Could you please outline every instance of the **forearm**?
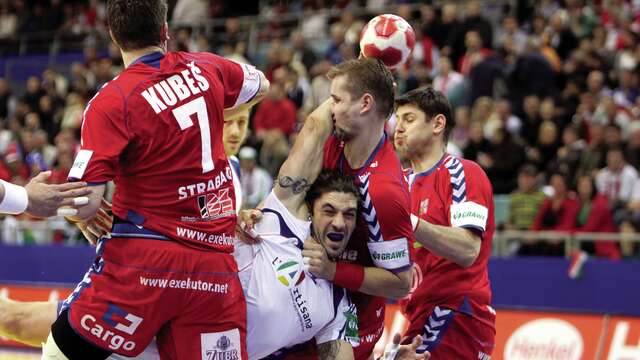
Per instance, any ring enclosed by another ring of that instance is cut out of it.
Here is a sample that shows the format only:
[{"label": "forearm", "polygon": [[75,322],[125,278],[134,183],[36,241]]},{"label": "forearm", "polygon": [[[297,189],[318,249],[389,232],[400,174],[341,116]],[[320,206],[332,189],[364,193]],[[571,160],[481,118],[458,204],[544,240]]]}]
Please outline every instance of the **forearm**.
[{"label": "forearm", "polygon": [[19,342],[38,347],[45,341],[52,325],[56,318],[57,302],[23,302],[6,299],[0,299],[0,335]]},{"label": "forearm", "polygon": [[450,260],[463,267],[471,266],[475,261],[480,251],[481,239],[471,231],[467,229],[436,225],[429,223],[421,218],[414,234],[416,240],[429,251],[436,255]]},{"label": "forearm", "polygon": [[397,273],[377,267],[365,267],[365,274],[363,283],[358,291],[370,295],[393,299],[399,299],[403,298],[409,293],[411,284],[411,269]]},{"label": "forearm", "polygon": [[334,340],[317,345],[318,359],[321,360],[350,360],[354,358],[352,346],[347,342],[343,340]]}]

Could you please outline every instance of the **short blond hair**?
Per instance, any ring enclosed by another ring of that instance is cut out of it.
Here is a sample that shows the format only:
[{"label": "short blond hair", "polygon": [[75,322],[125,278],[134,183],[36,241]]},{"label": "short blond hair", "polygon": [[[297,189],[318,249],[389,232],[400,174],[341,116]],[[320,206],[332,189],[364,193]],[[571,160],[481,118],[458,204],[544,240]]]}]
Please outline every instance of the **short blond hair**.
[{"label": "short blond hair", "polygon": [[339,76],[346,76],[346,83],[347,91],[354,97],[360,97],[368,92],[374,99],[377,112],[386,119],[390,115],[394,108],[394,82],[393,77],[389,69],[380,61],[374,58],[362,58],[343,62],[331,68],[327,74],[328,78],[332,80]]}]

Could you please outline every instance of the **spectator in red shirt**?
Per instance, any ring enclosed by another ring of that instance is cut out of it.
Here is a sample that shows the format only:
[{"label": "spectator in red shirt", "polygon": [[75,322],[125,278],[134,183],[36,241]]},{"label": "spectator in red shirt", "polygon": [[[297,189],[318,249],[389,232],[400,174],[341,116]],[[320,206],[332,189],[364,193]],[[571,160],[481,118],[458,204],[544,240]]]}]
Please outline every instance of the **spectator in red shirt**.
[{"label": "spectator in red shirt", "polygon": [[[553,195],[545,199],[538,211],[531,230],[536,231],[564,231],[569,232],[574,230],[578,214],[580,210],[580,203],[576,198],[575,194],[569,191],[569,183],[567,175],[561,172],[554,172],[550,178],[550,184],[553,190]],[[564,255],[564,243],[558,240],[543,241],[524,242],[519,251],[519,255],[551,255],[560,256]]]},{"label": "spectator in red shirt", "polygon": [[[577,185],[577,190],[580,203],[580,210],[577,217],[576,226],[574,230],[580,232],[604,232],[606,233],[617,232],[617,228],[614,223],[611,209],[607,197],[597,193],[595,186],[594,178],[589,175],[585,175],[578,178]],[[617,243],[608,241],[596,241],[593,243],[582,243],[582,249],[597,256],[613,259],[619,259],[621,255],[619,247]]]},{"label": "spectator in red shirt", "polygon": [[295,105],[286,95],[282,84],[273,81],[267,97],[259,106],[255,114],[253,124],[255,133],[257,137],[262,138],[266,131],[276,129],[280,131],[288,137],[293,131],[296,120],[296,109]]}]

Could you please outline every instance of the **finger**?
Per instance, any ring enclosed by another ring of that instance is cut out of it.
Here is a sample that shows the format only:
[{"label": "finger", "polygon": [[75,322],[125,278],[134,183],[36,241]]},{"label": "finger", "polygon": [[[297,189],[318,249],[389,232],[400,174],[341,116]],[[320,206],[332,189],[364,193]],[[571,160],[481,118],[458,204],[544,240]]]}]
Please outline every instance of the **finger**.
[{"label": "finger", "polygon": [[56,214],[59,216],[74,216],[78,214],[78,210],[73,208],[66,207],[62,207],[57,209]]},{"label": "finger", "polygon": [[87,187],[81,187],[83,188],[64,190],[57,190],[60,191],[59,195],[65,198],[71,198],[76,197],[87,196],[91,194],[91,189]]},{"label": "finger", "polygon": [[62,192],[79,189],[88,187],[86,182],[69,182],[67,183],[51,185],[54,189],[59,191]]},{"label": "finger", "polygon": [[44,182],[51,176],[52,172],[50,171],[45,171],[41,172],[30,180],[30,182],[35,182],[42,183]]},{"label": "finger", "polygon": [[108,212],[101,208],[100,207],[96,213],[96,217],[100,217],[101,218],[105,221],[107,222],[111,222],[113,218],[112,215],[108,213]]},{"label": "finger", "polygon": [[422,343],[422,339],[421,335],[416,335],[418,336],[415,336],[411,344],[411,347],[415,349],[414,350],[418,348]]},{"label": "finger", "polygon": [[88,232],[95,236],[97,238],[101,237],[103,235],[101,231],[94,226],[92,225],[88,225],[87,228]]},{"label": "finger", "polygon": [[429,351],[425,351],[427,352],[423,353],[421,358],[419,359],[428,360],[431,358],[431,355]]},{"label": "finger", "polygon": [[110,218],[106,218],[102,216],[98,215],[94,220],[98,226],[109,232],[112,227],[112,222]]},{"label": "finger", "polygon": [[106,211],[111,211],[112,205],[111,203],[104,198],[102,198],[101,203],[101,208],[105,210]]},{"label": "finger", "polygon": [[67,198],[63,199],[60,203],[60,206],[73,206],[75,207],[87,205],[89,202],[89,198],[85,196],[81,196],[79,197]]}]

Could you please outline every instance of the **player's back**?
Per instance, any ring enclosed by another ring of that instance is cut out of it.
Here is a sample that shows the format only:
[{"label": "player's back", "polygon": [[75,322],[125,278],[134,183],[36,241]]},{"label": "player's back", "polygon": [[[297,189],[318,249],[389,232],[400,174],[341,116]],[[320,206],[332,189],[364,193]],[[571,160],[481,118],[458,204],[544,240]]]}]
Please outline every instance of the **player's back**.
[{"label": "player's back", "polygon": [[222,146],[223,110],[236,104],[244,82],[240,65],[231,63],[213,54],[176,52],[164,54],[158,52],[144,56],[126,68],[118,77],[106,84],[88,105],[83,124],[83,150],[94,164],[90,164],[85,175],[75,176],[91,182],[104,182],[113,178],[117,186],[113,201],[113,211],[116,216],[164,236],[194,245],[231,251],[233,231],[235,224],[233,176]]},{"label": "player's back", "polygon": [[289,213],[272,192],[264,201],[263,218],[254,228],[262,240],[259,244],[251,245],[239,243],[234,254],[240,270],[239,274],[244,290],[247,303],[248,327],[248,352],[251,359],[263,358],[284,348],[303,343],[315,337],[317,342],[334,340],[343,335],[346,318],[345,312],[349,311],[349,303],[344,290],[322,279],[315,278],[303,271],[302,243],[310,234],[310,222],[297,219]]}]

